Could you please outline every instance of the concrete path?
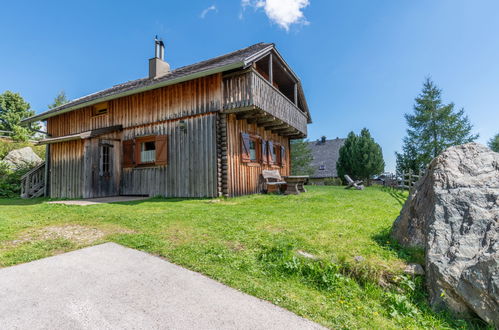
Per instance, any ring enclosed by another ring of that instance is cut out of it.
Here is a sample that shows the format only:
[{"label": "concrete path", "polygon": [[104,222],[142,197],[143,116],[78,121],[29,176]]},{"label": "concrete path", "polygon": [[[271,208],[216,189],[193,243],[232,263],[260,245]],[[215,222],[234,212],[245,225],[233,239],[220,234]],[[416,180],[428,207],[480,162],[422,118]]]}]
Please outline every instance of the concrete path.
[{"label": "concrete path", "polygon": [[112,243],[107,243],[12,267],[0,269],[0,329],[287,329],[317,329],[321,327],[286,310],[223,285],[200,274],[185,269],[157,257]]},{"label": "concrete path", "polygon": [[151,197],[128,196],[111,196],[113,197],[108,197],[94,198],[78,200],[73,200],[51,201],[46,203],[50,204],[54,204],[75,205],[81,205],[79,206],[92,205],[106,203],[123,202],[136,201],[145,200]]}]

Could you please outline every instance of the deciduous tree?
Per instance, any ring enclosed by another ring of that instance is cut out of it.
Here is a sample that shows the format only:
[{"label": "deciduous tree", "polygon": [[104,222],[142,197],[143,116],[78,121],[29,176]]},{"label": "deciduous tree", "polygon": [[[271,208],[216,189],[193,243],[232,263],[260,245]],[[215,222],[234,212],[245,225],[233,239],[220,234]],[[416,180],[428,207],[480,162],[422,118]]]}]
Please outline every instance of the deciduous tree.
[{"label": "deciduous tree", "polygon": [[[26,141],[36,133],[26,127],[20,125],[22,119],[24,119],[34,115],[34,111],[30,109],[30,104],[23,99],[20,94],[9,91],[6,91],[2,94],[0,94],[0,130],[11,132],[11,137],[16,140]],[[39,128],[39,125],[34,125],[35,130]]]}]

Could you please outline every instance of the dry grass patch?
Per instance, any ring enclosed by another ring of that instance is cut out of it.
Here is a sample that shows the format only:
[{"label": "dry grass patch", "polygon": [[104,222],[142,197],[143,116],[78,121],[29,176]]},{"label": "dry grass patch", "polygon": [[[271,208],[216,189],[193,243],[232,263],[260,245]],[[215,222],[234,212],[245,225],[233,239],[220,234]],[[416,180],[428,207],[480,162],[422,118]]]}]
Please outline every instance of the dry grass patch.
[{"label": "dry grass patch", "polygon": [[31,229],[21,233],[17,239],[5,242],[3,247],[15,247],[27,243],[49,240],[62,239],[70,241],[78,245],[89,245],[103,239],[110,234],[125,233],[133,233],[133,231],[117,227],[103,228],[99,228],[95,226],[71,225],[63,225],[61,226],[50,226],[41,228]]}]

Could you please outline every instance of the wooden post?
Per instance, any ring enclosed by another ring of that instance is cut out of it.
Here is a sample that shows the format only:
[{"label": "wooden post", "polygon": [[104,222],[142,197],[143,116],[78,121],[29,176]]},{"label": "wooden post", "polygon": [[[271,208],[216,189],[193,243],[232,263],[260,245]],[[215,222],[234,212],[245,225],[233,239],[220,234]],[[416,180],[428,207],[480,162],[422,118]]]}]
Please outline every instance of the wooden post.
[{"label": "wooden post", "polygon": [[269,71],[269,81],[273,86],[273,59],[272,54],[269,54],[269,65],[268,63]]},{"label": "wooden post", "polygon": [[44,186],[45,184],[44,191],[44,196],[49,196],[50,191],[49,190],[50,170],[50,144],[46,144],[45,162],[44,181]]},{"label": "wooden post", "polygon": [[409,182],[408,184],[409,188],[409,192],[411,191],[412,185],[412,169],[410,169],[409,172]]},{"label": "wooden post", "polygon": [[296,82],[294,85],[294,103],[297,107],[298,105],[298,85]]}]

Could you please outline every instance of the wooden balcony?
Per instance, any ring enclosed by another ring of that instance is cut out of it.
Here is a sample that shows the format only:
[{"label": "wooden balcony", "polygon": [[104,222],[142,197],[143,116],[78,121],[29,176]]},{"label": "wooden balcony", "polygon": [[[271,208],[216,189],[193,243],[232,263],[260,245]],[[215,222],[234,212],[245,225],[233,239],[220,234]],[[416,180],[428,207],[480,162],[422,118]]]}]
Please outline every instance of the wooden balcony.
[{"label": "wooden balcony", "polygon": [[225,113],[237,113],[238,118],[247,120],[281,135],[296,138],[306,137],[307,133],[307,115],[299,108],[287,97],[267,80],[258,73],[253,70],[249,70],[228,75],[223,78],[223,109]]}]

